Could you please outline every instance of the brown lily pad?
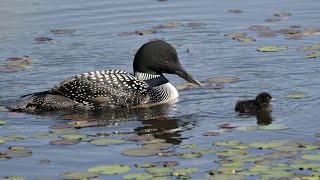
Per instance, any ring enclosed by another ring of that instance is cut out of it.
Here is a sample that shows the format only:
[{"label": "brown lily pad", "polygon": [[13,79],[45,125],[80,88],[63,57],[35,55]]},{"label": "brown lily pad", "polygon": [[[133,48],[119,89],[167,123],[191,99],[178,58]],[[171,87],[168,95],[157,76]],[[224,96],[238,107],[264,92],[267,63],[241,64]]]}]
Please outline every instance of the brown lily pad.
[{"label": "brown lily pad", "polygon": [[122,154],[127,156],[140,157],[152,156],[156,155],[160,153],[160,150],[159,149],[145,148],[132,148],[134,149],[129,149],[122,151]]},{"label": "brown lily pad", "polygon": [[219,77],[215,77],[209,78],[205,81],[207,81],[211,83],[229,83],[234,82],[238,80],[239,80],[239,78],[231,76],[223,76]]},{"label": "brown lily pad", "polygon": [[260,26],[256,25],[258,26],[250,26],[248,29],[256,31],[264,31],[272,29],[268,26]]},{"label": "brown lily pad", "polygon": [[281,12],[283,13],[278,13],[274,14],[274,16],[281,17],[287,17],[293,15],[291,13],[285,12]]},{"label": "brown lily pad", "polygon": [[33,40],[43,42],[50,41],[53,39],[49,37],[38,37]]},{"label": "brown lily pad", "polygon": [[77,30],[73,29],[53,29],[55,30],[50,30],[51,33],[56,34],[72,34]]},{"label": "brown lily pad", "polygon": [[222,123],[224,124],[220,124],[218,127],[222,129],[233,129],[239,127],[239,126],[234,125],[227,123]]},{"label": "brown lily pad", "polygon": [[144,35],[155,34],[156,32],[156,31],[151,29],[147,29],[145,30],[136,30],[134,33],[137,35]]},{"label": "brown lily pad", "polygon": [[205,26],[206,24],[207,23],[195,22],[191,22],[186,24],[188,25],[186,26],[192,27],[196,27]]},{"label": "brown lily pad", "polygon": [[122,32],[117,35],[119,36],[127,36],[134,35],[136,33],[132,32]]},{"label": "brown lily pad", "polygon": [[74,139],[62,139],[60,140],[54,140],[50,141],[50,144],[53,145],[74,145],[80,143],[80,140]]},{"label": "brown lily pad", "polygon": [[238,14],[244,12],[242,10],[232,9],[227,11],[229,13],[231,13]]},{"label": "brown lily pad", "polygon": [[207,87],[209,89],[223,89],[225,87],[224,84],[220,83],[216,84],[211,84],[204,87]]},{"label": "brown lily pad", "polygon": [[74,127],[72,125],[68,124],[53,124],[55,125],[51,125],[50,128],[53,129],[62,129]]},{"label": "brown lily pad", "polygon": [[210,132],[208,132],[201,135],[205,136],[216,136],[220,134],[219,132],[212,131]]},{"label": "brown lily pad", "polygon": [[274,37],[278,35],[273,31],[263,31],[261,32],[260,32],[258,36],[261,37]]},{"label": "brown lily pad", "polygon": [[257,40],[251,37],[244,37],[238,36],[240,37],[234,37],[233,39],[238,41],[241,42],[253,42]]},{"label": "brown lily pad", "polygon": [[274,22],[282,20],[281,18],[268,18],[264,20],[267,22]]}]

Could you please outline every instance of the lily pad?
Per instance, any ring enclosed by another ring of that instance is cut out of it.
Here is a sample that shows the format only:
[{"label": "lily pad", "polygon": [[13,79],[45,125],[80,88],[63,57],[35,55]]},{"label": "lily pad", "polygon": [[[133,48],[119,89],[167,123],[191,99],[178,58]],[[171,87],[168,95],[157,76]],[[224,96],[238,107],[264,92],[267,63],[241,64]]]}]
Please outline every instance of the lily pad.
[{"label": "lily pad", "polygon": [[258,126],[254,125],[252,126],[244,126],[236,128],[237,130],[242,131],[253,131],[258,129]]},{"label": "lily pad", "polygon": [[186,175],[197,172],[198,170],[198,168],[180,168],[173,172],[172,173],[173,176],[177,176],[177,177]]},{"label": "lily pad", "polygon": [[320,161],[320,155],[303,155],[302,158],[308,160],[310,160],[313,161],[311,160]]},{"label": "lily pad", "polygon": [[144,180],[148,180],[154,177],[153,175],[146,173],[138,173],[134,174],[129,174],[122,177],[125,179],[129,179]]},{"label": "lily pad", "polygon": [[2,139],[7,140],[15,140],[13,141],[17,140],[20,140],[29,139],[32,137],[25,135],[10,135],[2,137]]},{"label": "lily pad", "polygon": [[242,13],[242,10],[232,9],[227,11],[228,13],[232,13],[237,14]]},{"label": "lily pad", "polygon": [[63,134],[58,137],[60,137],[64,139],[72,139],[77,140],[86,138],[88,136],[85,134]]},{"label": "lily pad", "polygon": [[300,51],[316,51],[320,50],[320,44],[314,44],[316,45],[307,46],[298,48],[297,50]]},{"label": "lily pad", "polygon": [[3,125],[8,123],[8,121],[4,120],[0,120],[0,125]]},{"label": "lily pad", "polygon": [[204,133],[201,135],[206,136],[216,136],[220,134],[220,133],[215,131],[211,131],[211,132]]},{"label": "lily pad", "polygon": [[119,36],[127,36],[134,35],[136,33],[132,32],[122,32],[117,35]]},{"label": "lily pad", "polygon": [[188,25],[186,26],[192,27],[196,27],[205,26],[206,24],[207,23],[195,22],[191,22],[186,24]]},{"label": "lily pad", "polygon": [[239,80],[239,78],[231,76],[223,76],[219,77],[212,77],[207,79],[206,81],[210,82],[211,83],[229,83],[234,82],[238,80]]},{"label": "lily pad", "polygon": [[258,36],[261,37],[274,37],[278,35],[274,32],[272,31],[263,31],[261,32],[260,32]]},{"label": "lily pad", "polygon": [[232,39],[242,42],[253,42],[257,40],[251,37],[246,37],[238,36],[240,37],[235,37]]},{"label": "lily pad", "polygon": [[55,134],[47,132],[42,132],[44,133],[35,133],[30,136],[33,138],[46,138],[50,137],[55,136]]},{"label": "lily pad", "polygon": [[222,123],[224,124],[219,124],[219,126],[218,127],[222,129],[232,129],[237,128],[240,126],[230,124],[228,123]]},{"label": "lily pad", "polygon": [[51,33],[56,34],[71,34],[75,32],[77,30],[73,29],[53,29],[55,30],[50,30]]},{"label": "lily pad", "polygon": [[184,25],[182,23],[178,22],[166,22],[166,23],[155,26],[153,28],[157,29],[170,28],[178,27]]},{"label": "lily pad", "polygon": [[278,13],[274,14],[274,16],[281,17],[287,17],[293,15],[291,13],[285,12],[281,12],[283,13]]},{"label": "lily pad", "polygon": [[6,140],[5,139],[1,139],[0,137],[0,144],[2,144],[6,142]]},{"label": "lily pad", "polygon": [[247,151],[246,150],[238,149],[228,149],[224,150],[220,150],[215,153],[216,155],[226,157],[238,156],[239,158],[239,156],[247,154]]},{"label": "lily pad", "polygon": [[122,151],[122,154],[127,156],[131,156],[138,157],[138,156],[143,157],[148,156],[152,156],[156,155],[160,153],[160,150],[159,149],[143,148],[132,148],[134,149],[129,149]]},{"label": "lily pad", "polygon": [[81,179],[94,178],[98,177],[99,174],[94,172],[90,172],[82,171],[83,172],[79,171],[81,172],[67,172],[59,175],[60,178],[68,180],[76,180]]},{"label": "lily pad", "polygon": [[51,125],[50,128],[53,129],[62,129],[74,127],[72,125],[68,124],[53,124],[55,125]]},{"label": "lily pad", "polygon": [[168,167],[150,167],[152,168],[148,168],[144,170],[151,174],[155,174],[155,176],[162,176],[169,175],[173,170],[172,168]]},{"label": "lily pad", "polygon": [[144,144],[155,144],[160,143],[164,143],[167,141],[164,139],[151,139],[153,140],[144,141]]},{"label": "lily pad", "polygon": [[55,129],[48,131],[51,133],[56,134],[69,133],[73,133],[77,131],[73,128],[64,128],[62,129]]},{"label": "lily pad", "polygon": [[320,50],[309,54],[306,54],[305,57],[310,58],[316,58],[320,57]]},{"label": "lily pad", "polygon": [[267,22],[274,22],[282,20],[281,18],[277,18],[273,17],[274,18],[268,18],[264,20]]},{"label": "lily pad", "polygon": [[156,32],[156,31],[151,29],[147,29],[145,30],[138,30],[134,32],[136,35],[144,35],[155,34]]},{"label": "lily pad", "polygon": [[271,29],[270,27],[266,26],[250,26],[248,29],[256,31],[265,31]]},{"label": "lily pad", "polygon": [[275,141],[272,141],[267,143],[265,142],[258,142],[250,143],[249,146],[254,148],[261,149],[269,149],[279,147],[283,145],[283,143]]},{"label": "lily pad", "polygon": [[192,148],[196,148],[198,146],[195,144],[185,144],[187,145],[182,145],[178,147],[182,149]]},{"label": "lily pad", "polygon": [[22,149],[24,150],[9,150],[1,152],[0,151],[0,156],[12,158],[16,158],[27,157],[32,155],[32,151],[30,150]]},{"label": "lily pad", "polygon": [[219,141],[213,142],[213,145],[220,146],[235,146],[240,145],[240,141],[236,140],[231,140],[233,141]]},{"label": "lily pad", "polygon": [[67,124],[71,125],[76,128],[80,128],[91,127],[97,126],[98,124],[97,122],[83,121],[75,121],[67,123]]},{"label": "lily pad", "polygon": [[90,143],[94,145],[101,146],[116,144],[123,144],[125,141],[121,139],[113,138],[101,138],[103,139],[99,139],[91,140]]},{"label": "lily pad", "polygon": [[74,145],[80,143],[80,140],[72,139],[63,139],[61,140],[54,140],[50,141],[50,144],[53,145]]},{"label": "lily pad", "polygon": [[51,41],[53,39],[49,37],[38,37],[33,40],[43,42],[47,41]]},{"label": "lily pad", "polygon": [[156,149],[160,150],[165,149],[166,149],[170,148],[174,145],[170,143],[155,143],[153,144],[145,144],[144,143],[143,148]]},{"label": "lily pad", "polygon": [[229,33],[224,35],[225,36],[234,38],[235,37],[244,37],[248,34],[245,33],[237,32],[233,33]]},{"label": "lily pad", "polygon": [[88,169],[89,172],[96,172],[104,174],[119,174],[127,172],[131,169],[129,166],[122,165],[116,164],[114,165],[105,166],[101,166],[93,167]]},{"label": "lily pad", "polygon": [[0,177],[0,180],[26,180],[26,178],[21,176],[9,176],[5,177]]},{"label": "lily pad", "polygon": [[183,153],[179,155],[179,157],[185,159],[194,158],[198,158],[202,156],[203,155],[199,152],[185,152],[187,153]]},{"label": "lily pad", "polygon": [[272,45],[268,46],[265,46],[259,47],[258,46],[257,51],[266,52],[272,52],[283,51],[288,50],[288,47],[286,46],[281,46]]},{"label": "lily pad", "polygon": [[283,130],[288,129],[288,126],[283,124],[268,124],[270,125],[263,126],[259,126],[259,129],[264,130]]},{"label": "lily pad", "polygon": [[286,96],[289,98],[294,99],[300,99],[308,97],[308,94],[304,93],[292,93]]}]

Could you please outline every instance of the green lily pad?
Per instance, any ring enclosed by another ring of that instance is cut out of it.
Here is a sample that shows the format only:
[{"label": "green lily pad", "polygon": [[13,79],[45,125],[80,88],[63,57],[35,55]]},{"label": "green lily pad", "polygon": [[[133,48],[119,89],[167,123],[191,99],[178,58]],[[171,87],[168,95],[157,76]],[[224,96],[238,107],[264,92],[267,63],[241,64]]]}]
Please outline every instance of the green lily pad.
[{"label": "green lily pad", "polygon": [[182,23],[178,22],[167,22],[162,24],[152,27],[156,29],[171,28],[178,27],[184,25]]},{"label": "green lily pad", "polygon": [[6,136],[2,137],[2,139],[7,140],[14,140],[12,141],[19,140],[29,139],[32,137],[25,135],[8,135],[10,136]]},{"label": "green lily pad", "polygon": [[6,106],[0,106],[0,112],[5,112],[9,111]]},{"label": "green lily pad", "polygon": [[179,163],[176,161],[165,161],[163,162],[159,162],[149,163],[135,164],[135,167],[142,168],[150,168],[158,166],[168,167],[169,166],[177,166]]},{"label": "green lily pad", "polygon": [[284,171],[267,171],[262,173],[264,174],[262,176],[261,174],[261,179],[267,178],[265,179],[276,178],[285,178],[294,176],[295,174],[294,172]]},{"label": "green lily pad", "polygon": [[180,168],[173,172],[172,173],[173,176],[178,176],[176,177],[187,175],[198,171],[198,168]]},{"label": "green lily pad", "polygon": [[294,99],[299,99],[308,97],[308,94],[304,93],[292,93],[286,96],[289,98]]},{"label": "green lily pad", "polygon": [[247,155],[243,154],[243,153],[247,152],[246,151],[242,151],[242,152],[242,154],[239,153],[241,153],[241,152],[235,153],[233,154],[237,154],[236,155],[228,157],[227,160],[241,162],[254,162],[263,160],[264,159],[260,156],[252,155]]},{"label": "green lily pad", "polygon": [[237,173],[238,175],[247,176],[254,176],[259,174],[259,172],[249,171],[242,171]]},{"label": "green lily pad", "polygon": [[104,174],[119,174],[127,172],[131,169],[129,166],[122,165],[116,164],[114,165],[105,166],[101,166],[93,167],[88,169],[89,172],[96,172]]},{"label": "green lily pad", "polygon": [[246,33],[242,33],[237,32],[233,33],[229,33],[224,35],[225,36],[234,38],[235,37],[245,37],[246,35]]},{"label": "green lily pad", "polygon": [[288,129],[288,126],[283,124],[268,124],[270,125],[263,126],[259,126],[259,129],[262,130],[283,130]]},{"label": "green lily pad", "polygon": [[46,138],[55,136],[55,134],[51,133],[43,132],[45,133],[35,133],[30,136],[33,138]]},{"label": "green lily pad", "polygon": [[76,180],[81,179],[94,178],[98,177],[99,174],[94,172],[88,172],[82,171],[84,172],[67,172],[59,175],[60,178],[68,180]]},{"label": "green lily pad", "polygon": [[235,146],[240,145],[240,141],[236,140],[231,140],[233,141],[219,141],[213,142],[213,145],[220,146]]},{"label": "green lily pad", "polygon": [[239,156],[247,154],[247,151],[246,150],[238,149],[228,149],[224,150],[220,150],[215,153],[216,155],[221,156],[229,157],[232,156]]},{"label": "green lily pad", "polygon": [[4,120],[0,120],[0,125],[3,125],[8,123],[8,121]]},{"label": "green lily pad", "polygon": [[65,128],[61,129],[53,129],[48,132],[56,134],[68,133],[72,133],[76,132],[76,129],[72,128]]},{"label": "green lily pad", "polygon": [[102,146],[116,144],[123,144],[125,141],[121,139],[113,138],[101,138],[103,139],[99,139],[91,140],[90,143],[91,144],[99,146]]},{"label": "green lily pad", "polygon": [[150,178],[150,180],[171,180],[171,178],[167,177],[152,177],[154,178]]},{"label": "green lily pad", "polygon": [[83,139],[87,137],[87,135],[83,134],[63,134],[58,137],[60,137],[64,139],[72,139],[76,140]]},{"label": "green lily pad", "polygon": [[179,155],[179,157],[185,159],[194,158],[198,158],[202,156],[202,154],[198,152],[185,152],[187,153],[183,153]]},{"label": "green lily pad", "polygon": [[305,57],[310,58],[316,58],[320,57],[320,50],[318,51],[316,51],[312,53],[306,54]]},{"label": "green lily pad", "polygon": [[159,154],[161,151],[159,149],[143,148],[132,148],[134,149],[129,149],[122,151],[122,154],[128,156],[135,156],[135,157],[139,156],[143,157],[148,156],[153,156]]},{"label": "green lily pad", "polygon": [[283,51],[288,50],[288,47],[286,46],[279,46],[272,45],[268,46],[265,46],[259,47],[258,46],[257,51],[266,52],[272,52]]},{"label": "green lily pad", "polygon": [[233,39],[241,42],[253,42],[257,40],[251,37],[247,37],[239,36],[238,37],[234,37]]},{"label": "green lily pad", "polygon": [[196,27],[205,26],[206,24],[207,23],[195,22],[191,22],[186,24],[188,25],[186,26],[192,27]]},{"label": "green lily pad", "polygon": [[311,160],[320,161],[320,155],[303,155],[302,158],[307,160]]},{"label": "green lily pad", "polygon": [[286,12],[282,12],[284,13],[278,13],[274,14],[274,16],[281,17],[287,17],[292,15],[293,14]]},{"label": "green lily pad", "polygon": [[7,149],[11,150],[16,151],[14,150],[19,151],[27,149],[25,148],[27,147],[19,146],[11,146]]},{"label": "green lily pad", "polygon": [[0,137],[0,144],[2,144],[6,142],[6,140],[5,139],[1,139]]},{"label": "green lily pad", "polygon": [[279,147],[283,145],[283,143],[275,141],[272,141],[267,143],[265,142],[258,142],[250,143],[249,146],[253,148],[262,149],[269,149]]},{"label": "green lily pad", "polygon": [[60,140],[54,140],[50,141],[50,144],[53,145],[74,145],[80,143],[80,140],[76,139],[60,139],[62,140],[58,139]]},{"label": "green lily pad", "polygon": [[125,179],[129,179],[144,180],[148,180],[154,177],[153,175],[146,173],[138,173],[134,174],[129,174],[122,177]]},{"label": "green lily pad", "polygon": [[242,171],[245,169],[242,167],[221,167],[217,169],[218,173],[226,175],[231,175]]},{"label": "green lily pad", "polygon": [[144,144],[155,144],[160,143],[164,143],[167,141],[164,139],[151,139],[153,140],[144,141]]},{"label": "green lily pad", "polygon": [[0,177],[0,180],[26,180],[26,178],[21,176],[9,176],[5,177]]},{"label": "green lily pad", "polygon": [[143,148],[156,149],[160,150],[165,149],[166,149],[170,148],[174,145],[170,143],[157,143],[155,144],[147,144],[143,145]]},{"label": "green lily pad", "polygon": [[255,172],[263,172],[270,171],[270,167],[269,166],[261,165],[256,165],[247,169],[250,171]]},{"label": "green lily pad", "polygon": [[25,149],[23,150],[9,150],[1,152],[0,153],[1,155],[0,156],[12,158],[16,158],[27,157],[32,155],[32,151],[31,150],[27,150]]},{"label": "green lily pad", "polygon": [[217,150],[216,149],[206,148],[198,148],[200,149],[196,149],[191,152],[197,152],[203,154],[201,155],[208,154],[213,154],[217,152]]},{"label": "green lily pad", "polygon": [[296,169],[307,170],[307,169],[312,170],[320,168],[320,164],[319,163],[317,164],[313,164],[306,162],[308,163],[298,163],[290,164],[289,166]]},{"label": "green lily pad", "polygon": [[182,145],[178,147],[182,149],[192,148],[192,149],[197,147],[197,145],[195,144],[185,144],[187,145]]}]

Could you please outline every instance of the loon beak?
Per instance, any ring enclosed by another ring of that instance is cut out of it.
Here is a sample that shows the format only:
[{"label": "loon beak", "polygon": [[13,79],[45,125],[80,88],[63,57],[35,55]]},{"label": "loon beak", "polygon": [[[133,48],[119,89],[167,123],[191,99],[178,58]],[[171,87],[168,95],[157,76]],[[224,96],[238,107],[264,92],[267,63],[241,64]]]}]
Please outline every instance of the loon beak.
[{"label": "loon beak", "polygon": [[175,70],[175,74],[179,75],[180,77],[191,83],[201,86],[203,86],[202,84],[191,75],[185,70],[180,66],[181,67]]}]

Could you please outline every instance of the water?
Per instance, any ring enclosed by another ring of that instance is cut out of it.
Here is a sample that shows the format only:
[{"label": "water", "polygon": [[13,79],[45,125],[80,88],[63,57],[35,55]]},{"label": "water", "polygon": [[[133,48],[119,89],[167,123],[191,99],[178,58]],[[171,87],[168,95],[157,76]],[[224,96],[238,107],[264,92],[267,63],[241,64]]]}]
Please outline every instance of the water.
[{"label": "water", "polygon": [[[14,73],[1,73],[0,90],[0,102],[4,105],[16,103],[20,96],[33,92],[47,90],[66,78],[76,74],[99,69],[120,69],[132,72],[132,62],[135,51],[150,38],[163,38],[170,43],[183,45],[177,49],[181,63],[185,68],[199,80],[217,76],[234,76],[240,78],[238,82],[225,84],[225,88],[218,90],[202,88],[180,91],[180,101],[173,105],[150,110],[146,112],[129,112],[124,120],[113,122],[111,117],[102,117],[110,122],[110,127],[80,129],[79,133],[116,132],[140,133],[142,129],[152,128],[166,130],[181,128],[182,131],[159,136],[174,144],[184,144],[195,143],[200,147],[210,147],[213,140],[228,140],[237,139],[243,142],[278,140],[292,141],[299,140],[315,141],[320,140],[313,135],[319,131],[318,110],[320,81],[318,77],[320,63],[319,59],[306,59],[304,53],[296,51],[298,47],[316,44],[320,41],[320,36],[304,37],[300,40],[285,40],[283,34],[270,38],[259,38],[256,32],[247,29],[252,25],[266,25],[276,30],[288,28],[291,24],[306,27],[316,27],[319,23],[318,13],[319,1],[313,0],[292,2],[288,0],[254,1],[212,1],[208,0],[196,1],[175,1],[171,0],[163,2],[142,0],[136,1],[97,1],[45,1],[33,0],[27,1],[13,0],[0,2],[0,50],[0,58],[4,60],[9,57],[27,55],[40,61],[27,70]],[[137,158],[122,156],[120,151],[138,146],[134,143],[113,147],[97,147],[83,143],[71,146],[57,146],[49,145],[49,141],[56,138],[37,138],[20,141],[8,141],[0,146],[0,150],[19,145],[26,146],[33,151],[33,155],[25,158],[17,158],[6,161],[0,161],[0,176],[22,175],[31,179],[44,178],[58,179],[58,174],[69,171],[82,171],[93,166],[120,163],[132,165],[139,162],[159,161],[158,157]],[[288,125],[289,129],[282,131],[225,132],[213,138],[203,137],[202,133],[218,129],[218,125],[226,122],[240,126],[253,125],[257,123],[256,117],[240,117],[233,110],[236,101],[240,99],[253,98],[259,93],[264,91],[269,92],[276,100],[272,102],[274,109],[272,113],[272,123]],[[49,131],[49,125],[65,122],[60,115],[30,115],[1,112],[1,119],[8,120],[9,124],[1,127],[0,136],[12,134],[29,134]],[[146,29],[169,21],[177,21],[185,24],[193,21],[207,23],[204,27],[189,27],[185,26],[161,30],[155,34],[147,35],[118,36],[118,33]],[[196,166],[204,170],[210,170],[214,156],[207,159],[193,160],[181,160],[179,166],[184,167]],[[231,32],[245,32],[249,36],[257,38],[257,42],[247,43],[237,42],[223,35]],[[289,46],[289,50],[275,53],[264,53],[256,51],[256,47],[273,44]],[[268,23],[263,21],[278,12],[289,12],[293,14],[288,20]],[[167,123],[160,121],[140,121],[156,114],[165,114],[177,118]],[[48,31],[53,29],[73,29],[77,31],[71,35],[54,35]],[[292,92],[303,92],[308,94],[307,98],[295,100],[285,97]],[[47,36],[54,39],[48,43],[37,43],[33,38]],[[184,82],[177,76],[167,75],[174,85]],[[240,9],[244,12],[239,14],[226,13],[230,9]],[[38,162],[48,158],[52,162],[44,165]],[[192,177],[204,178],[204,173],[198,173]]]}]

